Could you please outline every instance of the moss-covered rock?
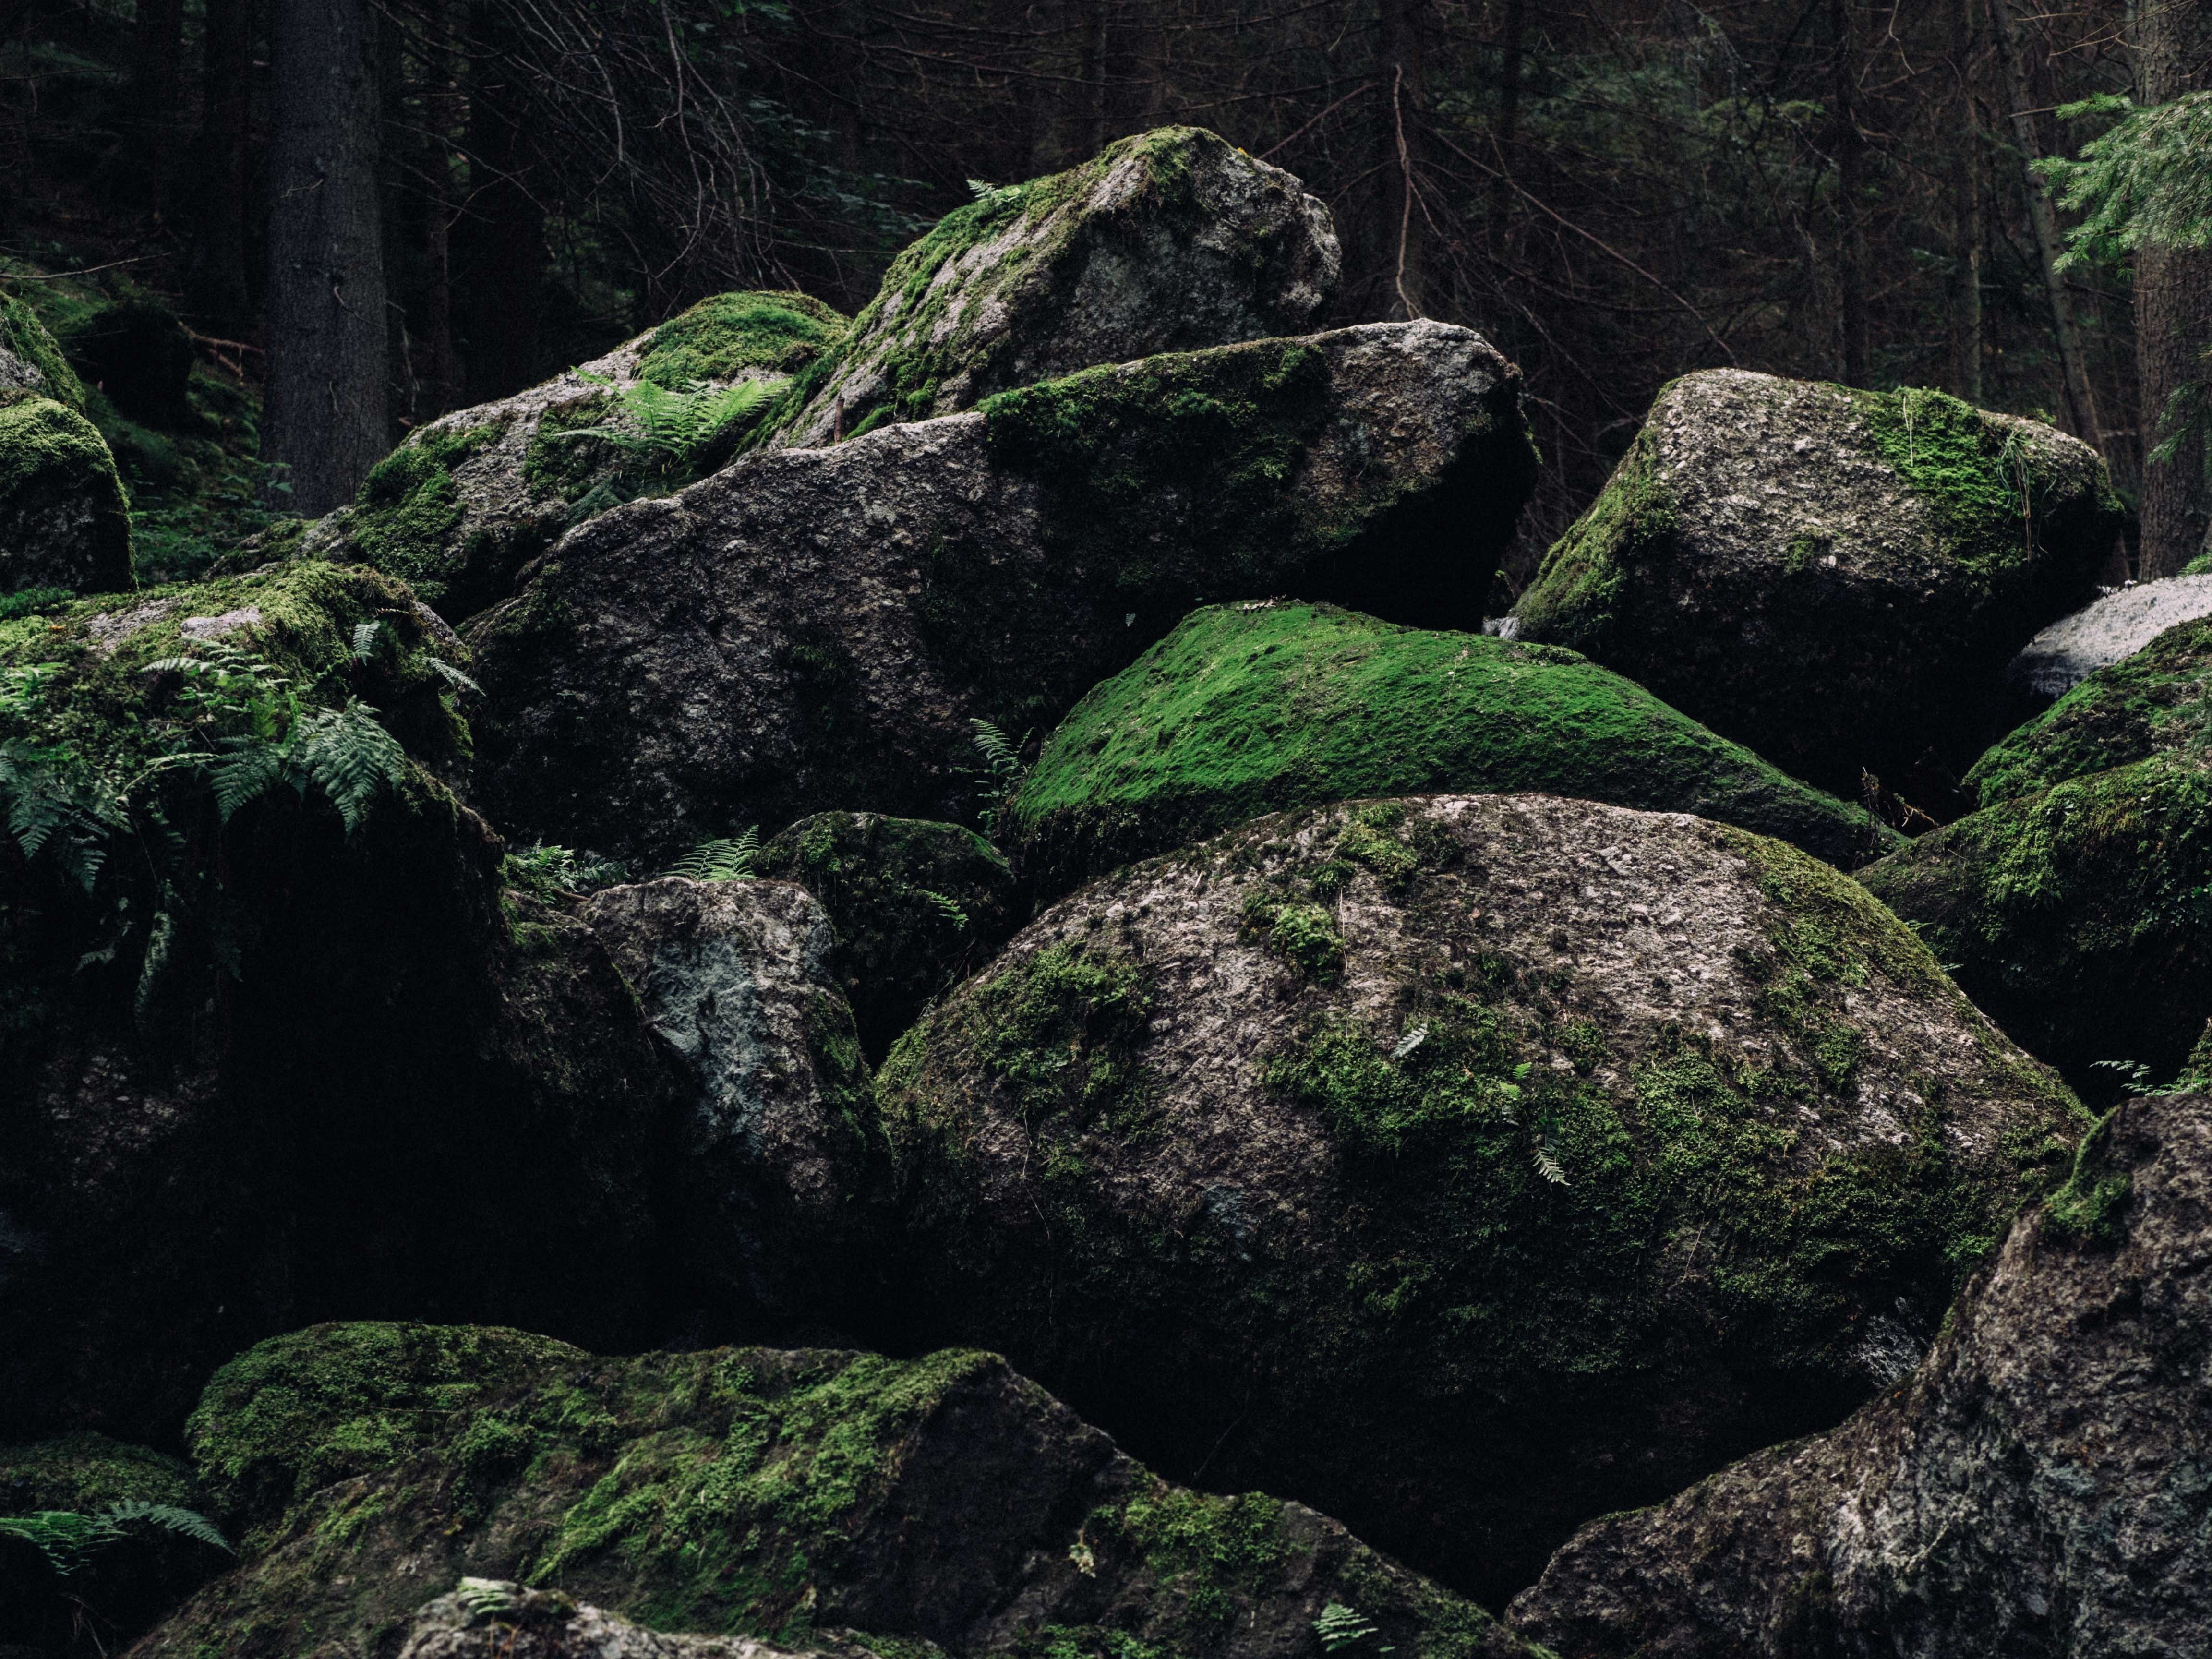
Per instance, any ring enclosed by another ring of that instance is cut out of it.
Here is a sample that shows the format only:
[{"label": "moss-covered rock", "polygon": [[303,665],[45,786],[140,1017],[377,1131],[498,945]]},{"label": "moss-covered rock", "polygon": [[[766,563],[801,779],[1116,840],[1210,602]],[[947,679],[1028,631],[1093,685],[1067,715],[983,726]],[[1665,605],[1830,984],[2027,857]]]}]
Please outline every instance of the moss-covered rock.
[{"label": "moss-covered rock", "polygon": [[85,389],[58,343],[30,306],[14,295],[0,294],[0,401],[11,392],[20,392],[54,400],[77,415],[85,413]]},{"label": "moss-covered rock", "polygon": [[536,1589],[511,1581],[464,1577],[459,1588],[426,1604],[411,1617],[401,1636],[397,1659],[933,1659],[938,1650],[927,1644],[905,1644],[885,1655],[851,1640],[809,1641],[805,1652],[738,1638],[662,1633],[641,1626],[556,1590]]},{"label": "moss-covered rock", "polygon": [[1846,868],[1891,849],[1900,839],[1863,811],[1808,788],[1673,710],[1639,687],[1565,650],[1449,632],[1395,627],[1333,607],[1268,602],[1203,609],[1119,675],[1093,689],[1050,735],[1012,803],[1025,881],[1056,894],[1132,859],[1166,851],[1267,812],[1337,800],[1424,792],[1539,792],[1695,814],[1778,836]]},{"label": "moss-covered rock", "polygon": [[823,812],[794,823],[764,846],[753,868],[758,875],[799,883],[822,902],[836,931],[834,965],[852,1004],[863,1048],[877,1062],[930,1000],[988,958],[1010,935],[1019,919],[1015,879],[1006,857],[975,831],[953,824],[866,813]]},{"label": "moss-covered rock", "polygon": [[[398,1304],[507,1316],[604,1340],[637,1340],[679,1274],[654,1270],[658,1224],[649,1205],[671,1082],[629,990],[588,928],[501,889],[500,841],[438,781],[465,765],[467,734],[439,663],[458,650],[399,586],[370,571],[316,564],[52,609],[0,623],[0,734],[12,831],[0,845],[0,1419],[19,1434],[89,1426],[149,1439],[171,1433],[210,1366],[259,1335],[337,1309]],[[349,738],[310,776],[279,750],[305,724],[343,715]],[[333,769],[372,769],[349,826],[330,793]]]},{"label": "moss-covered rock", "polygon": [[192,1468],[178,1458],[95,1432],[83,1431],[44,1441],[0,1446],[0,1516],[21,1516],[49,1510],[91,1513],[119,1503],[141,1502],[198,1510],[204,1501]]},{"label": "moss-covered rock", "polygon": [[1048,910],[894,1048],[878,1080],[908,1218],[911,1340],[989,1342],[1166,1472],[1266,1486],[1340,1514],[1382,1546],[1479,1596],[1518,1589],[1578,1520],[1664,1495],[1747,1448],[1830,1423],[1910,1367],[1966,1271],[1996,1243],[2016,1204],[2060,1180],[2082,1112],[2058,1081],[1996,1034],[1911,935],[1844,876],[1782,843],[1691,817],[1542,797],[1487,795],[1346,805],[1270,817],[1100,882]]},{"label": "moss-covered rock", "polygon": [[1321,318],[1334,293],[1340,257],[1327,209],[1291,175],[1259,161],[1203,129],[1169,126],[1123,139],[1072,171],[990,191],[948,216],[896,259],[842,347],[799,375],[770,425],[779,443],[811,447],[857,435],[885,422],[923,419],[971,407],[994,392],[1068,374],[1085,367],[1307,331]]},{"label": "moss-covered rock", "polygon": [[2212,620],[2194,620],[2165,629],[2141,648],[2087,674],[2051,706],[1985,751],[1966,775],[1984,806],[2022,797],[2060,783],[2164,753],[2192,754],[2212,740]]},{"label": "moss-covered rock", "polygon": [[442,615],[458,621],[508,595],[518,572],[580,517],[618,501],[627,457],[611,442],[561,435],[585,428],[625,423],[621,393],[641,382],[676,392],[699,380],[721,386],[788,374],[842,338],[846,324],[832,309],[800,294],[742,292],[716,295],[596,360],[507,398],[448,413],[419,428],[368,473],[356,502],[309,527],[291,556],[365,562],[406,581]]},{"label": "moss-covered rock", "polygon": [[109,592],[133,586],[129,501],[107,446],[90,422],[52,398],[0,392],[0,594],[34,589],[64,589],[74,592]]},{"label": "moss-covered rock", "polygon": [[1416,620],[1474,617],[1534,471],[1516,370],[1471,331],[1419,321],[1146,359],[1000,394],[975,411],[889,428],[830,448],[756,453],[669,500],[634,501],[582,526],[535,568],[517,597],[470,623],[488,692],[486,799],[501,823],[543,839],[655,861],[700,841],[840,808],[952,821],[974,806],[976,719],[1021,735],[1048,728],[1089,686],[1126,665],[1200,603],[1293,591]]},{"label": "moss-covered rock", "polygon": [[1553,547],[1515,611],[1518,637],[1577,648],[1800,777],[1855,795],[1864,769],[1941,811],[1944,790],[1985,743],[2006,660],[2041,626],[2088,600],[2119,523],[2119,507],[2094,451],[2043,424],[1976,410],[1936,392],[1877,393],[1729,370],[1689,374],[1666,387],[1598,501]]},{"label": "moss-covered rock", "polygon": [[2195,753],[2161,755],[1997,802],[1859,871],[1864,885],[1918,931],[1964,988],[2019,1043],[2059,1069],[2086,1097],[2109,1103],[2129,1085],[2172,1079],[2212,1014],[2212,757]]},{"label": "moss-covered rock", "polygon": [[149,1656],[369,1656],[423,1601],[475,1576],[566,1592],[653,1630],[750,1635],[798,1646],[824,1628],[848,1627],[883,1654],[1019,1655],[1024,1659],[1192,1659],[1303,1652],[1316,1643],[1310,1624],[1331,1600],[1356,1607],[1401,1654],[1455,1659],[1522,1652],[1480,1609],[1411,1575],[1312,1511],[1258,1495],[1208,1496],[1162,1482],[993,1354],[954,1351],[904,1361],[835,1351],[723,1349],[607,1360],[515,1333],[357,1325],[322,1327],[262,1344],[216,1375],[191,1421],[193,1452],[257,1547],[246,1566],[207,1589],[141,1650]]},{"label": "moss-covered rock", "polygon": [[2076,1229],[2057,1200],[2015,1224],[1998,1258],[1969,1286],[1917,1371],[1828,1435],[1761,1451],[1656,1508],[1596,1521],[1553,1559],[1540,1583],[1512,1605],[1515,1626],[1571,1659],[1739,1659],[1739,1656],[2074,1656],[2190,1653],[2212,1626],[2212,1536],[2205,1528],[2201,1357],[2212,1342],[2212,1299],[2206,1297],[2207,1192],[2212,1189],[2212,1100],[2201,1094],[2131,1101],[2098,1127],[2065,1196],[2096,1192],[2094,1227]]}]

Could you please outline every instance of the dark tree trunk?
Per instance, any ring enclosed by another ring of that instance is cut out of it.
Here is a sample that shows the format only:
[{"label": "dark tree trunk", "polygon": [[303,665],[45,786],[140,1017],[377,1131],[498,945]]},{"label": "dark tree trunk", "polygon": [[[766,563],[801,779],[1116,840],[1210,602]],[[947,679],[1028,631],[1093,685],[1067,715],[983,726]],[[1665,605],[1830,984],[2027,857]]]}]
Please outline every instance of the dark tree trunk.
[{"label": "dark tree trunk", "polygon": [[139,135],[139,155],[148,199],[158,215],[170,208],[169,188],[175,173],[184,15],[183,0],[138,0],[133,46],[132,116]]},{"label": "dark tree trunk", "polygon": [[1953,265],[1950,319],[1951,380],[1957,395],[1972,404],[1982,403],[1982,281],[1986,232],[1983,204],[1983,136],[1972,72],[1975,40],[1973,0],[1952,0],[1950,58],[1956,82],[1955,146],[1952,160]]},{"label": "dark tree trunk", "polygon": [[274,32],[268,383],[262,458],[285,469],[291,511],[318,516],[349,501],[387,445],[386,408],[387,339],[378,178],[379,130],[374,17],[368,0],[276,0]]},{"label": "dark tree trunk", "polygon": [[1840,307],[1840,379],[1846,386],[1863,386],[1869,383],[1869,331],[1863,228],[1864,140],[1859,128],[1856,107],[1858,64],[1852,9],[1848,0],[1830,0],[1832,51],[1833,141],[1838,175],[1838,281]]},{"label": "dark tree trunk", "polygon": [[466,395],[472,404],[508,395],[539,379],[539,324],[547,264],[544,214],[531,191],[532,150],[521,116],[523,93],[507,81],[512,24],[499,0],[480,0],[471,8],[468,134],[471,184],[468,216],[460,226],[465,239]]},{"label": "dark tree trunk", "polygon": [[[2209,377],[2203,354],[2212,348],[2212,251],[2145,246],[2136,254],[2134,274],[2139,419],[2146,454],[2142,479],[2142,569],[2144,576],[2172,575],[2212,544],[2212,482],[2207,482],[2207,441],[2202,422],[2185,434],[2170,459],[2153,461],[2148,453],[2175,433],[2164,411],[2177,388]],[[2139,76],[2143,102],[2158,105],[2212,82],[2212,6],[2201,0],[2143,0],[2138,23]]]},{"label": "dark tree trunk", "polygon": [[443,0],[433,0],[425,15],[428,58],[425,66],[424,124],[428,131],[423,155],[422,241],[427,412],[433,416],[454,406],[459,392],[454,352],[451,243],[454,210],[452,198],[453,143],[458,136],[461,115],[460,99],[450,61],[449,12]]},{"label": "dark tree trunk", "polygon": [[191,302],[198,316],[218,333],[236,336],[250,320],[246,238],[252,28],[252,0],[207,0],[204,115],[197,147],[198,207],[190,279]]},{"label": "dark tree trunk", "polygon": [[1419,113],[1423,100],[1425,64],[1424,0],[1378,0],[1379,178],[1383,180],[1381,248],[1385,276],[1382,286],[1385,315],[1397,320],[1425,315],[1425,222],[1418,195],[1420,155]]},{"label": "dark tree trunk", "polygon": [[1508,181],[1516,170],[1515,155],[1518,116],[1523,80],[1526,27],[1525,0],[1506,0],[1501,59],[1498,112],[1495,130],[1496,161],[1499,171],[1490,182],[1490,234],[1493,251],[1503,252],[1514,198]]}]

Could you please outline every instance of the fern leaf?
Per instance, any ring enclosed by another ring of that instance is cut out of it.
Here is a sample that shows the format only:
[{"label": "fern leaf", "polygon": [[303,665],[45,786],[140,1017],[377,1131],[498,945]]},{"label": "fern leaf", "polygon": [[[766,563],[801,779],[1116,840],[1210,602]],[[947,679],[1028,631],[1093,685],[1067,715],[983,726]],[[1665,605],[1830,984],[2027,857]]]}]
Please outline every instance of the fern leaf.
[{"label": "fern leaf", "polygon": [[966,931],[969,920],[964,909],[951,897],[934,890],[917,888],[914,890],[937,911],[939,915],[958,931]]},{"label": "fern leaf", "polygon": [[405,777],[407,761],[404,749],[377,722],[375,709],[351,698],[339,709],[318,711],[302,720],[295,733],[295,757],[301,769],[337,806],[349,836],[357,830],[376,797],[386,790],[398,788]]},{"label": "fern leaf", "polygon": [[350,655],[354,661],[367,661],[374,651],[377,637],[384,626],[380,620],[373,619],[356,624],[352,631]]},{"label": "fern leaf", "polygon": [[[1376,1636],[1377,1626],[1351,1606],[1332,1601],[1325,1606],[1322,1613],[1312,1623],[1326,1652],[1334,1653]],[[1379,1650],[1387,1653],[1394,1650],[1385,1647]]]},{"label": "fern leaf", "polygon": [[227,823],[238,810],[269,792],[284,779],[282,753],[272,745],[244,743],[211,764],[208,771],[221,820]]},{"label": "fern leaf", "polygon": [[699,843],[663,873],[702,882],[720,882],[750,878],[760,849],[757,826],[749,828],[737,839],[711,839]]},{"label": "fern leaf", "polygon": [[1533,1143],[1532,1151],[1534,1167],[1546,1181],[1559,1186],[1566,1186],[1571,1184],[1564,1169],[1553,1156],[1546,1141],[1540,1139]]},{"label": "fern leaf", "polygon": [[459,689],[477,696],[483,695],[482,686],[471,678],[455,666],[434,657],[426,659],[431,670],[449,684]]},{"label": "fern leaf", "polygon": [[199,1513],[184,1508],[138,1500],[115,1503],[94,1517],[95,1523],[116,1528],[132,1524],[149,1525],[229,1553],[236,1553],[211,1520]]}]

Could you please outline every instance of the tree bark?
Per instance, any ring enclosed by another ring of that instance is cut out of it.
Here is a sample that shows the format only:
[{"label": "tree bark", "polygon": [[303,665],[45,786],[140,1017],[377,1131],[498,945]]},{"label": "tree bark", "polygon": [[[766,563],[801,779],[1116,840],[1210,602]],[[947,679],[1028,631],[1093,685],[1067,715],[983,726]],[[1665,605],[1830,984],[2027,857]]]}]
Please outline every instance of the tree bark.
[{"label": "tree bark", "polygon": [[262,459],[283,468],[292,512],[318,516],[349,501],[387,445],[386,405],[388,332],[381,252],[375,23],[369,0],[276,0],[274,30],[268,382]]},{"label": "tree bark", "polygon": [[197,144],[198,203],[188,288],[193,310],[219,334],[235,336],[247,326],[252,313],[246,265],[246,233],[252,27],[252,0],[206,0],[204,118]]},{"label": "tree bark", "polygon": [[1870,370],[1862,198],[1864,189],[1864,138],[1859,129],[1856,110],[1857,61],[1853,14],[1849,0],[1831,0],[1832,130],[1838,173],[1838,280],[1840,309],[1840,380],[1848,386],[1867,386]]},{"label": "tree bark", "polygon": [[1419,114],[1425,93],[1425,0],[1378,0],[1379,46],[1377,76],[1380,100],[1382,198],[1385,315],[1395,320],[1425,315],[1425,223],[1418,193],[1420,149]]},{"label": "tree bark", "polygon": [[2040,145],[2034,123],[2035,103],[2010,0],[1990,0],[1996,43],[2002,64],[2011,123],[2025,169],[2023,181],[2062,364],[2069,430],[2100,450],[2105,442],[2081,337],[2064,278],[2056,262],[2063,250],[2054,207],[2033,163],[2040,158]]},{"label": "tree bark", "polygon": [[1950,343],[1952,383],[1957,396],[1978,406],[1983,401],[1982,361],[1983,346],[1982,283],[1986,229],[1983,206],[1983,135],[1972,74],[1974,40],[1973,0],[1952,0],[1950,59],[1956,82],[1956,136],[1951,179],[1954,246]]},{"label": "tree bark", "polygon": [[[2212,251],[2145,246],[2136,252],[2134,277],[2139,418],[2145,454],[2141,488],[2142,574],[2147,577],[2172,574],[2212,545],[2212,481],[2203,422],[2185,433],[2174,455],[2162,462],[2149,459],[2150,452],[2175,431],[2164,412],[2180,386],[2212,378],[2204,356],[2212,348]],[[2138,20],[2138,78],[2144,103],[2161,104],[2212,81],[2212,6],[2201,0],[2143,0]]]}]

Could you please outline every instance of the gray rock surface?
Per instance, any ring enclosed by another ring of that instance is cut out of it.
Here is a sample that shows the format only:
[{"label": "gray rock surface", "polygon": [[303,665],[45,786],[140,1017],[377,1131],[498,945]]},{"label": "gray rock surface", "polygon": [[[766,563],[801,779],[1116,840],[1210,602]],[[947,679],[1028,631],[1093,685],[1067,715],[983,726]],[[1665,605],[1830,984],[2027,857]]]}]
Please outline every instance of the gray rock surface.
[{"label": "gray rock surface", "polygon": [[2042,1212],[2019,1220],[1996,1261],[1969,1287],[1918,1370],[1829,1435],[1763,1451],[1656,1508],[1595,1522],[1559,1553],[1510,1615],[1520,1631],[1568,1659],[1735,1659],[1745,1654],[1864,1659],[2073,1659],[2203,1654],[2212,1623],[2212,1538],[2204,1354],[2212,1343],[2212,1098],[2197,1094],[2130,1101],[2087,1144],[2075,1181]]},{"label": "gray rock surface", "polygon": [[680,1120],[675,1180],[683,1195],[679,1230],[693,1272],[737,1297],[739,1312],[787,1329],[835,1322],[854,1277],[868,1265],[865,1221],[870,1183],[878,1175],[866,1062],[830,959],[835,939],[828,915],[811,895],[792,883],[744,880],[704,882],[672,877],[596,891],[578,907],[637,994],[653,1030],[676,1051],[697,1091]]},{"label": "gray rock surface", "polygon": [[831,448],[751,454],[670,500],[632,502],[577,528],[531,569],[520,593],[469,625],[490,703],[479,726],[486,800],[497,821],[528,836],[657,859],[705,838],[852,806],[939,820],[963,816],[975,793],[974,718],[996,721],[1013,740],[1048,726],[1097,680],[1126,665],[1199,603],[1291,590],[1432,622],[1480,606],[1534,473],[1516,369],[1469,331],[1419,321],[1148,359],[999,395],[981,410],[883,430]]},{"label": "gray rock surface", "polygon": [[531,1589],[510,1581],[465,1577],[458,1589],[424,1605],[406,1627],[398,1659],[875,1659],[870,1650],[840,1643],[826,1648],[808,1644],[804,1651],[744,1638],[663,1632],[637,1625],[554,1590]]},{"label": "gray rock surface", "polygon": [[1167,127],[1122,139],[1080,167],[998,191],[951,214],[898,258],[842,349],[802,380],[776,441],[799,447],[830,443],[888,422],[923,419],[972,407],[990,393],[1101,364],[1309,331],[1320,319],[1335,293],[1341,258],[1328,209],[1295,179],[1198,128]]},{"label": "gray rock surface", "polygon": [[2045,628],[2016,653],[2005,670],[2006,688],[2015,695],[2043,704],[2057,698],[2094,672],[2135,654],[2170,628],[2212,614],[2212,575],[2184,575],[2134,584],[2102,597],[2087,607]]},{"label": "gray rock surface", "polygon": [[957,1340],[998,1348],[1166,1474],[1296,1496],[1478,1597],[1522,1588],[1576,1524],[1605,1510],[1661,1497],[1757,1444],[1838,1422],[1935,1331],[1963,1265],[1995,1245],[2021,1193],[2056,1180],[2083,1118],[2071,1097],[1969,1005],[1911,933],[1833,869],[1782,843],[1691,817],[1530,795],[1434,796],[1282,814],[1114,875],[1042,913],[989,968],[932,1010],[879,1070],[878,1096],[899,1175],[915,1345]]},{"label": "gray rock surface", "polygon": [[1859,793],[1863,768],[1929,806],[1985,743],[2004,662],[2039,628],[2091,599],[2121,515],[2100,459],[2087,446],[2038,422],[1981,411],[1935,392],[1876,393],[1731,370],[1691,374],[1667,386],[1600,499],[1553,548],[1515,609],[1518,639],[1567,645],[1640,682],[1670,703],[1796,775],[1848,796]]},{"label": "gray rock surface", "polygon": [[128,500],[107,445],[90,422],[57,401],[40,396],[0,394],[0,593],[47,587],[90,594],[126,590],[134,586]]}]

